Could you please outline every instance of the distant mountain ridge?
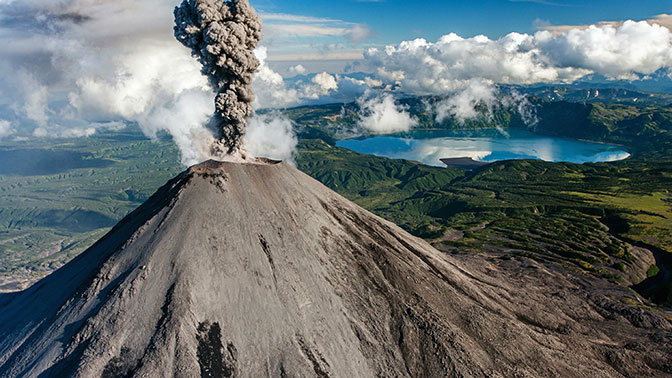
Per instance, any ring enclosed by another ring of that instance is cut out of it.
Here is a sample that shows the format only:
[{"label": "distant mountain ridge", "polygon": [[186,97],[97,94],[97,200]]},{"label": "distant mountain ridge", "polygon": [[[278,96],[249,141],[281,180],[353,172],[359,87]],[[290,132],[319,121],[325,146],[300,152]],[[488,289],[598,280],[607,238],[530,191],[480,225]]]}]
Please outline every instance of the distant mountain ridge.
[{"label": "distant mountain ridge", "polygon": [[[530,94],[524,111],[533,114],[534,123],[526,120],[516,105],[497,104],[490,109],[481,104],[477,105],[477,117],[463,120],[452,116],[438,123],[432,107],[444,98],[436,96],[406,97],[398,101],[417,121],[413,129],[456,129],[513,128],[528,129],[539,134],[627,145],[633,152],[663,157],[667,151],[672,151],[672,107],[641,102],[637,104],[613,103],[600,98],[605,92],[597,89],[579,90],[544,88],[537,93],[561,93],[563,99],[547,99]],[[301,137],[305,139],[321,139],[330,143],[335,139],[362,135],[368,132],[358,126],[360,108],[356,103],[307,106],[288,109],[283,112],[297,124]],[[641,94],[622,90],[612,90],[607,93],[637,96]],[[577,100],[592,94],[599,95],[591,101]],[[668,98],[655,97],[656,101],[667,103]]]},{"label": "distant mountain ridge", "polygon": [[557,86],[521,87],[517,86],[503,87],[505,92],[516,91],[523,94],[537,97],[544,100],[551,101],[561,101],[583,103],[588,103],[601,102],[632,105],[667,105],[672,103],[672,94],[668,93],[660,93],[646,92],[630,89],[610,87],[606,85],[604,86],[585,87]]}]

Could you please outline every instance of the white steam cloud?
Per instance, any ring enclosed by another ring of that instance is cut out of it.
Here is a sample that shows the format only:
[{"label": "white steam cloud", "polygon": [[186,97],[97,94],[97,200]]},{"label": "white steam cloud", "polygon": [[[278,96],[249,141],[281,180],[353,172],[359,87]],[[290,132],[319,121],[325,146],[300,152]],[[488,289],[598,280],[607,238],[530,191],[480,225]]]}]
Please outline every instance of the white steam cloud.
[{"label": "white steam cloud", "polygon": [[463,122],[468,119],[476,119],[480,114],[477,110],[477,104],[485,107],[488,113],[492,111],[493,105],[497,102],[496,89],[492,84],[481,80],[472,80],[466,88],[450,97],[440,102],[436,106],[436,121],[441,123],[452,116],[460,122]]},{"label": "white steam cloud", "polygon": [[247,132],[244,138],[244,146],[248,153],[255,157],[262,157],[285,161],[292,163],[296,152],[296,148],[298,144],[298,140],[291,121],[279,114],[265,114],[263,115],[254,115],[248,121]]},{"label": "white steam cloud", "polygon": [[18,95],[0,99],[0,104],[7,103],[7,107],[0,109],[3,117],[16,120],[16,127],[39,137],[65,137],[88,136],[113,124],[117,127],[127,121],[137,122],[147,135],[154,136],[161,130],[169,132],[175,139],[182,153],[182,163],[189,164],[207,156],[207,150],[199,151],[197,141],[187,141],[186,135],[200,135],[204,138],[212,137],[198,114],[205,103],[211,106],[214,97],[205,78],[201,75],[199,64],[172,36],[172,12],[175,5],[172,1],[148,0],[140,2],[129,0],[73,0],[60,2],[35,0],[28,2],[18,1],[0,5],[0,17],[5,21],[0,28],[0,42],[3,46],[0,57],[2,71],[12,73],[0,79],[0,87]]},{"label": "white steam cloud", "polygon": [[255,49],[255,54],[260,63],[259,69],[253,80],[253,85],[255,92],[255,101],[253,105],[256,109],[263,108],[283,108],[295,105],[300,103],[298,90],[292,88],[288,88],[282,76],[270,68],[267,63],[267,51],[266,47],[262,46]]},{"label": "white steam cloud", "polygon": [[[89,136],[99,130],[136,122],[147,136],[156,137],[161,130],[170,133],[180,149],[182,163],[188,165],[210,157],[209,145],[216,136],[206,127],[215,95],[201,72],[200,64],[173,36],[173,11],[177,0],[68,0],[56,2],[47,0],[0,2],[0,71],[8,74],[0,76],[0,118],[11,122],[10,130],[40,137],[66,137]],[[281,107],[300,104],[300,95],[285,88],[283,78],[266,66],[255,76],[255,87],[271,87],[260,91],[258,105]],[[270,92],[271,98],[262,97]]]},{"label": "white steam cloud", "polygon": [[211,146],[215,138],[211,130],[205,127],[212,115],[212,107],[213,94],[198,90],[191,90],[183,93],[172,101],[152,107],[149,111],[140,114],[137,119],[146,134],[155,139],[160,131],[169,132],[181,153],[181,162],[186,165],[192,165],[200,162],[208,156]]},{"label": "white steam cloud", "polygon": [[404,107],[396,103],[392,94],[382,94],[377,96],[371,97],[363,96],[358,101],[361,110],[360,115],[359,126],[374,134],[380,134],[409,131],[418,121],[414,119]]}]

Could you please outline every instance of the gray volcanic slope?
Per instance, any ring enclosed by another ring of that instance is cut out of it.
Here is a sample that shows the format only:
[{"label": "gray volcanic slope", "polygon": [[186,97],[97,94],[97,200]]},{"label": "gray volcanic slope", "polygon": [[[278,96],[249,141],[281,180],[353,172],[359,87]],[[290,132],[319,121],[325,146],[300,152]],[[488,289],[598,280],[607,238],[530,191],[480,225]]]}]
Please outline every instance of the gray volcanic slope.
[{"label": "gray volcanic slope", "polygon": [[0,296],[0,377],[38,376],[123,377],[402,377],[484,376],[497,377],[664,375],[670,360],[670,325],[663,317],[641,310],[632,312],[609,301],[598,310],[570,292],[552,298],[542,290],[533,290],[477,269],[472,271],[394,225],[354,205],[296,169],[281,163],[238,164],[209,162],[194,167],[174,179],[81,256],[23,293]]}]

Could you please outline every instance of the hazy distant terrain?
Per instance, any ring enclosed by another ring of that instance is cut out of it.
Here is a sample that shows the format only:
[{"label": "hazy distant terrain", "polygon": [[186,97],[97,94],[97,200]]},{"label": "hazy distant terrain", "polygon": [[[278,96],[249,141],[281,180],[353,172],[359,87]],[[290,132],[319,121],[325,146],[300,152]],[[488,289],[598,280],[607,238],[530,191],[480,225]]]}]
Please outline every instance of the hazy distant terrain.
[{"label": "hazy distant terrain", "polygon": [[[334,146],[331,142],[345,132],[353,132],[356,119],[355,104],[302,107],[285,111],[301,127],[301,139],[297,167],[358,204],[398,224],[447,253],[483,253],[503,259],[521,256],[628,286],[636,284],[639,292],[659,303],[672,304],[670,257],[672,242],[672,109],[666,106],[550,101],[537,98],[538,133],[622,144],[634,153],[631,159],[618,163],[582,165],[536,161],[503,161],[472,170],[425,167],[411,162],[360,155]],[[145,200],[157,188],[181,169],[176,152],[169,142],[152,142],[131,129],[121,133],[94,136],[89,139],[7,143],[0,145],[1,159],[12,161],[0,174],[0,280],[6,280],[5,290],[17,289],[15,279],[32,281],[59,266],[99,238],[114,223]],[[526,127],[514,109],[499,109],[492,118],[461,124],[449,120],[437,126],[423,110],[422,99],[410,98],[405,100],[413,115],[420,119],[419,127]]]},{"label": "hazy distant terrain", "polygon": [[181,170],[178,161],[177,152],[170,142],[151,142],[138,130],[129,130],[76,139],[36,140],[28,142],[0,142],[0,275],[0,290],[18,289],[21,281],[30,281],[43,276],[57,268],[92,244],[120,219],[141,204],[161,185]]}]

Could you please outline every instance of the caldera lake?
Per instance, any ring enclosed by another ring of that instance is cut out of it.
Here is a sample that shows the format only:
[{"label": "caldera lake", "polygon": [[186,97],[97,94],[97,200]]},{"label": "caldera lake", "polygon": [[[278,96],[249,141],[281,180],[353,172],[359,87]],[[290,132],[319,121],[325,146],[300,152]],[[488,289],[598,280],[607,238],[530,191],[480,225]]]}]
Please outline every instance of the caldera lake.
[{"label": "caldera lake", "polygon": [[419,130],[396,134],[355,138],[337,141],[336,145],[359,153],[370,154],[396,159],[403,159],[417,161],[427,165],[438,166],[445,166],[441,159],[471,158],[476,161],[487,163],[503,160],[522,159],[535,159],[553,162],[585,163],[590,162],[608,162],[626,159],[631,155],[621,146],[590,142],[566,138],[543,136],[526,130],[514,129],[503,130],[491,129],[480,129],[478,130]]}]

